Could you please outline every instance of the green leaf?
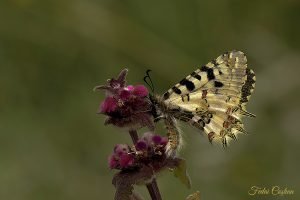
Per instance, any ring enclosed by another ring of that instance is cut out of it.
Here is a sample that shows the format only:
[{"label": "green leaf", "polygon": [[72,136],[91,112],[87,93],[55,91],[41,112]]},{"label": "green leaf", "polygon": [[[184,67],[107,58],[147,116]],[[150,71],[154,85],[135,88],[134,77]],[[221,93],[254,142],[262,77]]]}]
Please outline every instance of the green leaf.
[{"label": "green leaf", "polygon": [[186,161],[182,159],[178,159],[178,165],[174,168],[174,172],[173,172],[175,177],[179,178],[180,181],[190,189],[191,187],[191,181],[189,176],[187,172],[186,165]]}]

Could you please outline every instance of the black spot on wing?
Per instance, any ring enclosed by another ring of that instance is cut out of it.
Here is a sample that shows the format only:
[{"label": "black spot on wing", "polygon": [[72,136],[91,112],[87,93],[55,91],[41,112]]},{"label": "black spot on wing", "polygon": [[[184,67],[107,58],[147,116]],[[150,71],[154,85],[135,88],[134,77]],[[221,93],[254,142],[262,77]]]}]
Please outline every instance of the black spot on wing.
[{"label": "black spot on wing", "polygon": [[200,71],[205,72],[209,71],[208,70],[209,68],[210,70],[210,68],[204,65],[204,67],[203,65],[200,69]]},{"label": "black spot on wing", "polygon": [[200,126],[200,127],[204,128],[205,124],[205,122],[201,119],[200,118],[197,122]]},{"label": "black spot on wing", "polygon": [[170,94],[171,93],[168,92],[164,93],[163,97],[164,99],[165,100],[169,98]]},{"label": "black spot on wing", "polygon": [[210,80],[215,79],[215,75],[214,74],[213,69],[206,66],[202,66],[200,69],[200,71],[208,73],[207,74],[207,79]]},{"label": "black spot on wing", "polygon": [[186,88],[190,91],[194,90],[195,88],[195,86],[193,82],[188,80],[185,78],[181,80],[180,83],[182,85],[186,86]]},{"label": "black spot on wing", "polygon": [[214,86],[220,88],[221,86],[222,88],[224,84],[222,82],[218,81],[214,81]]},{"label": "black spot on wing", "polygon": [[173,89],[172,90],[177,94],[181,94],[182,93],[180,89],[175,86],[171,88]]},{"label": "black spot on wing", "polygon": [[195,72],[194,72],[190,75],[200,81],[201,80],[201,76]]},{"label": "black spot on wing", "polygon": [[211,119],[205,116],[204,118],[203,116],[203,120],[205,124],[209,124],[211,121]]}]

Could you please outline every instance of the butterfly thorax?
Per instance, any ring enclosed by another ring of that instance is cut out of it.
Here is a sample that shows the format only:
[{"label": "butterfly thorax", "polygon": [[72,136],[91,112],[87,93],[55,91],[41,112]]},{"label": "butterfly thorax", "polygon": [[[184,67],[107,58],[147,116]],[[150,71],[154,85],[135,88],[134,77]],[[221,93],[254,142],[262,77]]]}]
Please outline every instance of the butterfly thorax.
[{"label": "butterfly thorax", "polygon": [[150,94],[149,97],[152,104],[152,114],[153,116],[155,121],[159,121],[160,119],[165,118],[167,113],[168,109],[167,105],[165,104],[161,96],[152,94]]}]

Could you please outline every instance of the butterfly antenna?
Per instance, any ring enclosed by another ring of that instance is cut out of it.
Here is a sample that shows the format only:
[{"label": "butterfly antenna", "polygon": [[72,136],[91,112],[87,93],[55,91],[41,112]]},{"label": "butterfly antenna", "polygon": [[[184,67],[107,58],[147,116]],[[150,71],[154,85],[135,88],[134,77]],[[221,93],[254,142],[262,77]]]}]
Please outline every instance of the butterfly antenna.
[{"label": "butterfly antenna", "polygon": [[149,73],[152,71],[148,69],[146,72],[146,76],[145,74],[143,81],[144,79],[144,81],[150,88],[153,94],[154,92],[154,85],[151,78]]}]

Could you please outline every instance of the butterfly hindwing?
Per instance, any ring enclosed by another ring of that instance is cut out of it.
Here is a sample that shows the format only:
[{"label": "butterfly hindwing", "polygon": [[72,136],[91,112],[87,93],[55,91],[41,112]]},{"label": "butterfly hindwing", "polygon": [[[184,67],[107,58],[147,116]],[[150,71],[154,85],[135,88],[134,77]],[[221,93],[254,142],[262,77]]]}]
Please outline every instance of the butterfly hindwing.
[{"label": "butterfly hindwing", "polygon": [[244,116],[254,117],[254,115],[246,111],[246,105],[254,89],[255,79],[255,75],[253,71],[247,68],[247,59],[243,52],[237,51],[231,51],[220,56],[216,59],[201,67],[182,80],[166,92],[163,96],[164,103],[174,117],[182,121],[188,122],[192,125],[204,131],[211,142],[216,140],[221,141],[225,147],[228,139],[236,139],[236,134],[240,132],[245,132],[241,119]]}]

